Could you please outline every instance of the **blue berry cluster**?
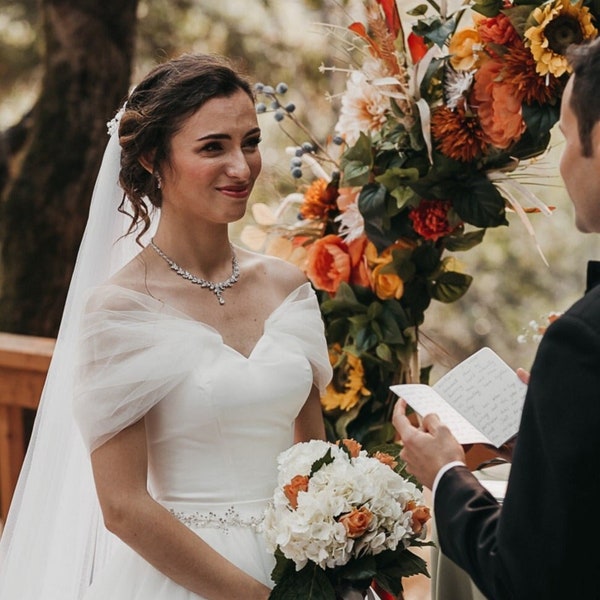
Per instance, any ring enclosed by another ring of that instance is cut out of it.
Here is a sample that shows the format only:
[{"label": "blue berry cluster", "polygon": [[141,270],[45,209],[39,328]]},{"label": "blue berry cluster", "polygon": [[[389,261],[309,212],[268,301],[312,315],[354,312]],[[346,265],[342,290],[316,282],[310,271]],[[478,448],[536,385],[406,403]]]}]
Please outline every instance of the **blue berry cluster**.
[{"label": "blue berry cluster", "polygon": [[[291,103],[284,104],[280,98],[289,90],[287,83],[281,82],[274,87],[261,83],[256,83],[254,87],[257,97],[264,96],[264,101],[256,102],[256,112],[260,114],[268,112],[273,112],[274,119],[280,124],[286,117],[292,120],[301,129],[306,132],[293,113],[296,109],[295,104]],[[318,149],[316,144],[307,141],[297,146],[293,157],[290,162],[290,172],[293,178],[298,179],[302,178],[303,174],[302,167],[303,163],[302,156],[306,154],[316,154]],[[332,141],[338,145],[345,143],[341,136],[335,136]]]}]

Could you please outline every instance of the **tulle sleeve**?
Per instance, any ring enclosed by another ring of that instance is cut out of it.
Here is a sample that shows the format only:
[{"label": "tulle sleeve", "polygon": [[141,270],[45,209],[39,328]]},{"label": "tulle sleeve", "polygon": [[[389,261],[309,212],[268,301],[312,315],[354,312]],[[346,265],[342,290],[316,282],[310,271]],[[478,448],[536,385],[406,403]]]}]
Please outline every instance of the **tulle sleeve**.
[{"label": "tulle sleeve", "polygon": [[162,304],[153,298],[115,286],[101,286],[94,289],[87,302],[79,345],[74,394],[74,415],[87,447],[91,452],[123,429],[137,421],[186,377],[202,359],[200,355],[206,347],[199,338],[192,319],[182,319],[160,309]]},{"label": "tulle sleeve", "polygon": [[278,333],[289,336],[290,340],[300,344],[311,365],[313,371],[314,383],[322,395],[332,376],[332,369],[329,358],[324,326],[316,294],[308,282],[295,290],[277,310],[270,320],[270,325],[276,326]]}]

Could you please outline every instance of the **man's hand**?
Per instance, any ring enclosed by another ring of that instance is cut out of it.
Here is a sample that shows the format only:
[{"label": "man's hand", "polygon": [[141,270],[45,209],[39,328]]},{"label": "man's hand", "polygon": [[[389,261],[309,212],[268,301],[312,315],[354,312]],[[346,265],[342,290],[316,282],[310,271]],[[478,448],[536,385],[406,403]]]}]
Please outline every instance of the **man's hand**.
[{"label": "man's hand", "polygon": [[406,415],[406,404],[401,398],[396,404],[392,420],[394,426],[400,436],[403,447],[399,457],[406,463],[408,472],[412,474],[424,485],[431,489],[436,475],[441,467],[450,462],[457,461],[465,462],[465,454],[462,447],[436,414],[428,414],[422,420],[420,427],[413,426]]}]

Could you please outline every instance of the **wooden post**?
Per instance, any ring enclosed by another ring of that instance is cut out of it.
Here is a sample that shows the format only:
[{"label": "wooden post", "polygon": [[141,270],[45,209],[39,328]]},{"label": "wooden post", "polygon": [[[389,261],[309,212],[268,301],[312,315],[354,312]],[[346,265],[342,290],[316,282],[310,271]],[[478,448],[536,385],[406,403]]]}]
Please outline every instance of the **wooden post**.
[{"label": "wooden post", "polygon": [[0,333],[0,520],[5,520],[25,454],[26,446],[24,431],[23,413],[24,409],[37,409],[55,343],[55,339],[15,334]]}]

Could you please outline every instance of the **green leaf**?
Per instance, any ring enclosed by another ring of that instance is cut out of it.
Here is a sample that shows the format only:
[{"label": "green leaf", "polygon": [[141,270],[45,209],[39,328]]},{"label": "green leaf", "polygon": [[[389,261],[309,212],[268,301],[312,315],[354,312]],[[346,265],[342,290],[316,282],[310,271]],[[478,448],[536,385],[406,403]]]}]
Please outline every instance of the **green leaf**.
[{"label": "green leaf", "polygon": [[362,186],[368,182],[373,160],[371,141],[367,135],[361,132],[356,143],[343,154],[341,160],[341,168],[344,174],[344,184],[352,186]]},{"label": "green leaf", "polygon": [[422,574],[429,576],[426,562],[420,557],[411,552],[407,549],[402,549],[399,551],[388,551],[378,555],[378,571],[375,577],[376,582],[384,589],[395,596],[399,595],[402,591],[402,579],[413,575]]},{"label": "green leaf", "polygon": [[473,10],[489,18],[493,17],[498,15],[504,3],[503,0],[477,0],[472,6]]},{"label": "green leaf", "polygon": [[482,174],[473,175],[461,180],[447,182],[446,198],[451,200],[455,210],[462,220],[474,226],[484,228],[509,224],[505,215],[505,201],[495,186]]},{"label": "green leaf", "polygon": [[333,462],[334,460],[331,453],[331,449],[329,448],[324,456],[314,461],[311,467],[310,476],[312,477],[318,470],[324,466]]},{"label": "green leaf", "polygon": [[269,595],[269,600],[335,600],[335,591],[324,571],[318,565],[309,562],[304,568],[299,571],[287,572],[284,578],[279,581]]},{"label": "green leaf", "polygon": [[444,243],[447,250],[452,252],[459,251],[466,251],[476,246],[482,242],[485,234],[486,229],[482,229],[474,231],[452,235],[444,238]]},{"label": "green leaf", "polygon": [[437,277],[432,284],[431,289],[431,294],[432,298],[445,303],[450,303],[456,301],[466,293],[473,279],[471,275],[455,272],[444,272]]},{"label": "green leaf", "polygon": [[388,362],[392,362],[392,353],[389,346],[385,343],[381,343],[377,345],[375,352],[377,356],[384,361]]}]

